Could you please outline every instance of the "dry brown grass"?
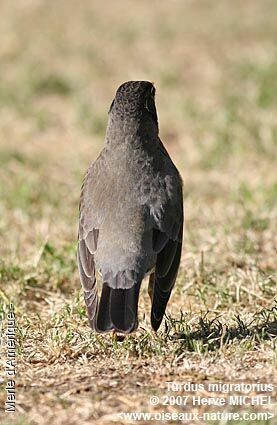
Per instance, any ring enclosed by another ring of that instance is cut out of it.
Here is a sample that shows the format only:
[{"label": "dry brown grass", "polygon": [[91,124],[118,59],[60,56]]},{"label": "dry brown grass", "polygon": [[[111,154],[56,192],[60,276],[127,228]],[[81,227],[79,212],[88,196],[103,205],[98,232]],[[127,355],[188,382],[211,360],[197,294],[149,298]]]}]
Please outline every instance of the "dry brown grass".
[{"label": "dry brown grass", "polygon": [[[221,382],[276,382],[276,282],[274,278],[276,267],[276,165],[275,159],[277,134],[276,105],[277,94],[276,79],[276,1],[196,1],[110,2],[109,8],[100,2],[63,0],[54,3],[37,0],[21,0],[2,3],[0,22],[0,53],[1,69],[0,92],[0,278],[0,311],[7,312],[9,302],[14,302],[18,328],[17,336],[16,413],[13,417],[0,411],[1,423],[32,424],[98,424],[121,423],[116,413],[128,411],[179,411],[178,407],[162,406],[154,408],[149,405],[149,395],[164,394],[166,381]],[[145,287],[140,302],[140,329],[120,343],[109,336],[96,336],[88,329],[75,260],[78,202],[82,176],[90,161],[96,157],[103,144],[107,111],[117,85],[129,79],[147,79],[156,82],[161,137],[182,173],[186,203],[186,230],[181,272],[168,309],[168,318],[157,336],[152,333],[149,324],[149,301]],[[4,373],[5,349],[1,347],[1,378],[5,379]],[[3,384],[0,396],[0,409],[4,407],[5,393]]]}]

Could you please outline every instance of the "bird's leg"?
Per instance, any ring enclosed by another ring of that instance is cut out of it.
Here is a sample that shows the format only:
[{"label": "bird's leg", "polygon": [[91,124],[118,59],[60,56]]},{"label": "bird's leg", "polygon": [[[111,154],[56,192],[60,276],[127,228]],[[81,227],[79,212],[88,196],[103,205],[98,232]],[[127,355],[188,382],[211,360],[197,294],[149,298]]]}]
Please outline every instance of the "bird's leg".
[{"label": "bird's leg", "polygon": [[112,332],[112,339],[115,347],[117,348],[118,344],[118,342],[123,342],[125,338],[126,335],[120,334],[118,334],[118,332],[114,330]]},{"label": "bird's leg", "polygon": [[149,278],[148,291],[149,296],[151,300],[152,302],[153,300],[154,285],[155,277],[155,273],[151,273]]},{"label": "bird's leg", "polygon": [[112,332],[112,340],[114,348],[117,348],[118,346],[117,342],[118,343],[117,333],[114,329]]}]

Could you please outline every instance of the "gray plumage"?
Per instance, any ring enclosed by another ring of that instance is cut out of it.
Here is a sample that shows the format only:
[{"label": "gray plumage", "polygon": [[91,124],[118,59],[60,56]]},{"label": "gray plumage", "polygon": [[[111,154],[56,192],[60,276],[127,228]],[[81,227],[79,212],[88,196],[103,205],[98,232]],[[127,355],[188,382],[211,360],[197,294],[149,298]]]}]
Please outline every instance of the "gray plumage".
[{"label": "gray plumage", "polygon": [[[124,333],[130,333],[137,328],[137,307],[141,281],[150,272],[149,291],[152,302],[151,323],[154,330],[159,329],[170,294],[175,282],[179,266],[182,246],[183,214],[182,181],[180,176],[158,136],[158,122],[155,104],[155,87],[148,81],[131,81],[123,84],[119,87],[110,109],[106,137],[106,145],[95,162],[90,165],[83,183],[80,201],[78,256],[79,271],[91,327],[100,333],[113,330]],[[101,296],[99,301],[96,279],[96,270],[102,275],[103,284]]]}]

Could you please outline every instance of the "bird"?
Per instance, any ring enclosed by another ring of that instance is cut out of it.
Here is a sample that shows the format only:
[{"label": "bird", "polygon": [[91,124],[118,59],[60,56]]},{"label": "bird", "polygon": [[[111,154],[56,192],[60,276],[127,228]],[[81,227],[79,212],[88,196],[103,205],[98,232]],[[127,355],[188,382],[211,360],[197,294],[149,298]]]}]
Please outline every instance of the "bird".
[{"label": "bird", "polygon": [[[157,113],[155,103],[156,90],[153,83],[146,81],[127,81],[118,88],[109,110],[104,148],[95,161],[89,166],[82,184],[79,208],[79,220],[77,258],[79,271],[89,322],[92,329],[99,333],[112,332],[122,334],[129,334],[138,328],[138,300],[142,280],[149,275],[148,293],[151,299],[151,326],[155,332],[159,329],[176,279],[180,263],[182,248],[184,214],[183,209],[183,184],[181,176],[160,139]],[[97,283],[101,277],[101,286]],[[99,277],[96,281],[96,273]]]}]

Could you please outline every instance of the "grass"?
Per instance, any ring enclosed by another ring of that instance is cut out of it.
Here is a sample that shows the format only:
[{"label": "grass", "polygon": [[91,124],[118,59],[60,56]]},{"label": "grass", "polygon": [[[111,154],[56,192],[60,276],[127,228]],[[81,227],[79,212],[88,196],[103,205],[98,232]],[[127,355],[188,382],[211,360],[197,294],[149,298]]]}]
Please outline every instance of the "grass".
[{"label": "grass", "polygon": [[[0,153],[0,314],[7,314],[10,302],[14,303],[17,325],[16,413],[9,415],[3,411],[5,399],[5,347],[1,345],[0,392],[0,422],[4,424],[94,424],[126,423],[115,416],[120,412],[182,412],[183,406],[150,406],[150,395],[165,396],[167,381],[203,383],[214,382],[275,383],[276,379],[277,300],[276,295],[276,140],[277,131],[276,108],[276,5],[274,1],[218,2],[185,2],[174,0],[169,7],[167,2],[129,2],[121,0],[107,9],[101,3],[84,1],[78,7],[70,0],[55,4],[31,2],[3,5],[1,12]],[[79,194],[83,175],[88,165],[98,154],[103,144],[108,110],[116,87],[127,79],[145,79],[155,81],[161,136],[183,177],[186,212],[186,228],[180,273],[164,321],[157,335],[152,332],[149,321],[150,302],[144,284],[139,307],[140,327],[136,333],[121,340],[108,335],[96,335],[89,329],[76,266],[76,242]],[[229,407],[229,411],[266,412],[268,408]],[[197,412],[214,411],[210,406],[199,406]],[[260,425],[274,423],[272,418],[257,421]],[[242,419],[233,423],[251,423]]]}]

